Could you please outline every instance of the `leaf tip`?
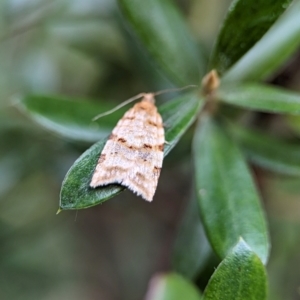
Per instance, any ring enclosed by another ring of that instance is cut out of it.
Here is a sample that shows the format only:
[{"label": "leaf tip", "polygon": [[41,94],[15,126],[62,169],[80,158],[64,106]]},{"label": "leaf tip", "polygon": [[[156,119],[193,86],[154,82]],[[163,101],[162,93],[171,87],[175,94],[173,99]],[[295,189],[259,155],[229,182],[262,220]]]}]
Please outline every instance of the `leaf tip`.
[{"label": "leaf tip", "polygon": [[59,207],[58,211],[57,209],[56,215],[57,215],[63,210]]}]

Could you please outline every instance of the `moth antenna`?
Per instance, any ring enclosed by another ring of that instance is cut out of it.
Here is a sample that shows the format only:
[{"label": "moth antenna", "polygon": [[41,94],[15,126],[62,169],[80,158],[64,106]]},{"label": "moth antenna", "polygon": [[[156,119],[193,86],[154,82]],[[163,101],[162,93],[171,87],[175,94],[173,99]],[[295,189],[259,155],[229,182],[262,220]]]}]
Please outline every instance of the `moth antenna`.
[{"label": "moth antenna", "polygon": [[153,93],[152,93],[154,96],[170,92],[177,91],[181,91],[186,89],[200,87],[197,85],[189,85],[179,88],[173,88],[160,91]]},{"label": "moth antenna", "polygon": [[118,105],[114,108],[108,111],[98,115],[93,118],[92,121],[95,121],[100,118],[110,114],[116,111],[126,105],[144,96],[145,94],[146,93],[141,93],[137,95],[124,101],[120,104]]},{"label": "moth antenna", "polygon": [[[100,118],[110,114],[116,111],[126,105],[144,96],[145,94],[146,93],[141,93],[127,100],[126,100],[119,105],[112,109],[108,111],[98,115],[93,118],[92,121],[95,121]],[[176,88],[168,89],[160,91],[154,93],[150,93],[154,96],[166,93],[175,91],[179,91],[184,90],[190,88],[195,88],[199,86],[197,85],[188,85],[181,88]]]}]

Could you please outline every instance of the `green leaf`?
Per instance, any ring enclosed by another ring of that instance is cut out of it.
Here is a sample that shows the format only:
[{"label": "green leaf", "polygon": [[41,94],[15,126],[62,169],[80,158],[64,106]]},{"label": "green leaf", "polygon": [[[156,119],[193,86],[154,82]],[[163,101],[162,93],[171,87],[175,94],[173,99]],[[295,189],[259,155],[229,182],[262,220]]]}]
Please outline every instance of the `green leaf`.
[{"label": "green leaf", "polygon": [[300,94],[283,89],[256,83],[244,83],[246,84],[234,85],[229,85],[223,84],[220,88],[216,93],[216,99],[230,104],[253,110],[256,110],[264,112],[293,114],[292,115],[300,114]]},{"label": "green leaf", "polygon": [[216,253],[222,258],[224,258],[241,237],[247,242],[264,263],[267,261],[269,249],[268,236],[265,219],[261,206],[258,194],[249,170],[239,149],[232,139],[230,138],[225,130],[226,126],[222,122],[210,119],[208,116],[204,115],[199,123],[195,134],[193,146],[196,174],[196,182],[197,194],[203,223],[212,246]]},{"label": "green leaf", "polygon": [[201,300],[201,294],[193,284],[193,283],[188,281],[183,277],[174,273],[170,273],[165,275],[157,275],[151,280],[149,288],[146,297],[147,300],[181,300],[185,299],[190,300]]},{"label": "green leaf", "polygon": [[119,0],[123,13],[129,23],[137,36],[149,53],[155,60],[157,64],[173,82],[179,85],[194,84],[198,84],[200,77],[204,74],[203,63],[198,54],[198,51],[193,41],[181,15],[171,1],[167,0],[150,0],[146,1],[134,0]]},{"label": "green leaf", "polygon": [[216,69],[221,74],[225,71],[237,61],[259,40],[290,4],[292,0],[281,0],[277,1],[269,0],[259,0],[255,1],[251,0],[240,0],[232,2],[217,39],[211,60],[210,67]]},{"label": "green leaf", "polygon": [[247,81],[265,79],[275,71],[298,49],[300,42],[300,1],[294,1],[290,7],[286,11],[274,24],[266,34],[238,61],[224,74],[223,81]]},{"label": "green leaf", "polygon": [[230,254],[223,260],[214,273],[209,282],[204,292],[203,300],[247,300],[267,300],[267,285],[266,272],[260,260],[244,241],[241,239]]},{"label": "green leaf", "polygon": [[299,136],[300,134],[300,116],[298,115],[293,115],[295,116],[290,115],[286,115],[288,116],[285,116],[285,120],[288,125],[297,136]]},{"label": "green leaf", "polygon": [[261,132],[256,130],[251,130],[235,126],[233,128],[233,132],[238,140],[241,144],[245,152],[250,160],[256,164],[262,167],[270,170],[276,172],[287,175],[291,175],[300,176],[300,149],[299,145],[292,144],[287,142],[287,141],[272,137]]},{"label": "green leaf", "polygon": [[[100,154],[105,144],[106,140],[101,140],[90,148],[79,157],[70,169],[63,182],[61,191],[60,206],[61,209],[78,209],[85,208],[99,204],[120,193],[124,188],[118,185],[112,185],[101,187],[94,189],[90,188],[89,184]],[[193,123],[203,104],[203,101],[195,94],[187,94],[189,95],[182,96],[163,105],[159,109],[165,124],[165,139],[169,143],[165,145],[164,154],[166,156],[177,143],[181,137],[189,127]]]},{"label": "green leaf", "polygon": [[185,212],[176,237],[172,260],[172,265],[175,271],[190,279],[194,279],[197,275],[206,264],[211,253],[211,249],[206,237],[203,226],[201,222],[197,202],[195,197],[192,197],[190,200]]},{"label": "green leaf", "polygon": [[92,121],[93,117],[102,112],[107,111],[113,107],[113,104],[90,102],[92,101],[75,101],[64,97],[31,95],[20,99],[16,102],[17,106],[33,120],[43,127],[65,138],[72,140],[84,142],[94,142],[107,136],[117,121],[122,116],[122,111],[119,111],[107,118],[102,118],[95,122]]},{"label": "green leaf", "polygon": [[298,284],[300,276],[299,261],[300,228],[298,212],[299,194],[299,180],[288,178],[284,180],[281,178],[269,178],[272,180],[267,183],[273,188],[269,189],[268,196],[272,201],[270,208],[270,218],[272,245],[272,257],[268,263],[269,299],[275,300],[292,299],[296,300],[299,294],[298,291]]}]

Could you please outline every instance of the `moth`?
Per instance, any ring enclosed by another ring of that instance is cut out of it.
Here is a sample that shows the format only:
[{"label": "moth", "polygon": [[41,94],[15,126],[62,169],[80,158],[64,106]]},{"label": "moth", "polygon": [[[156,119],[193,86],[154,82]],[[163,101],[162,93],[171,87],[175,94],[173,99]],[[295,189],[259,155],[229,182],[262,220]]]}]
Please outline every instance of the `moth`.
[{"label": "moth", "polygon": [[148,201],[152,201],[156,190],[163,162],[163,153],[165,140],[165,136],[162,118],[155,105],[155,101],[154,94],[150,93],[141,94],[143,98],[124,114],[113,130],[102,151],[97,164],[90,183],[90,187],[95,188],[101,186],[117,183],[127,188]]}]

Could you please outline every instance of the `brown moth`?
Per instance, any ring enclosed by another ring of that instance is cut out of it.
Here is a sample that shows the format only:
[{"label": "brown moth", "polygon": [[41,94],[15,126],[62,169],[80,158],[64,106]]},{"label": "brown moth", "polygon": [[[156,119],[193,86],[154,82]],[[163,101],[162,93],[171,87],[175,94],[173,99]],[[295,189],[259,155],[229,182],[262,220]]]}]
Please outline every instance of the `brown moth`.
[{"label": "brown moth", "polygon": [[119,121],[113,130],[103,149],[91,180],[90,186],[94,188],[105,185],[117,183],[128,188],[148,201],[152,201],[154,195],[157,187],[163,160],[163,152],[165,140],[163,122],[155,104],[154,94],[148,93],[143,95],[142,100],[129,109]]}]

